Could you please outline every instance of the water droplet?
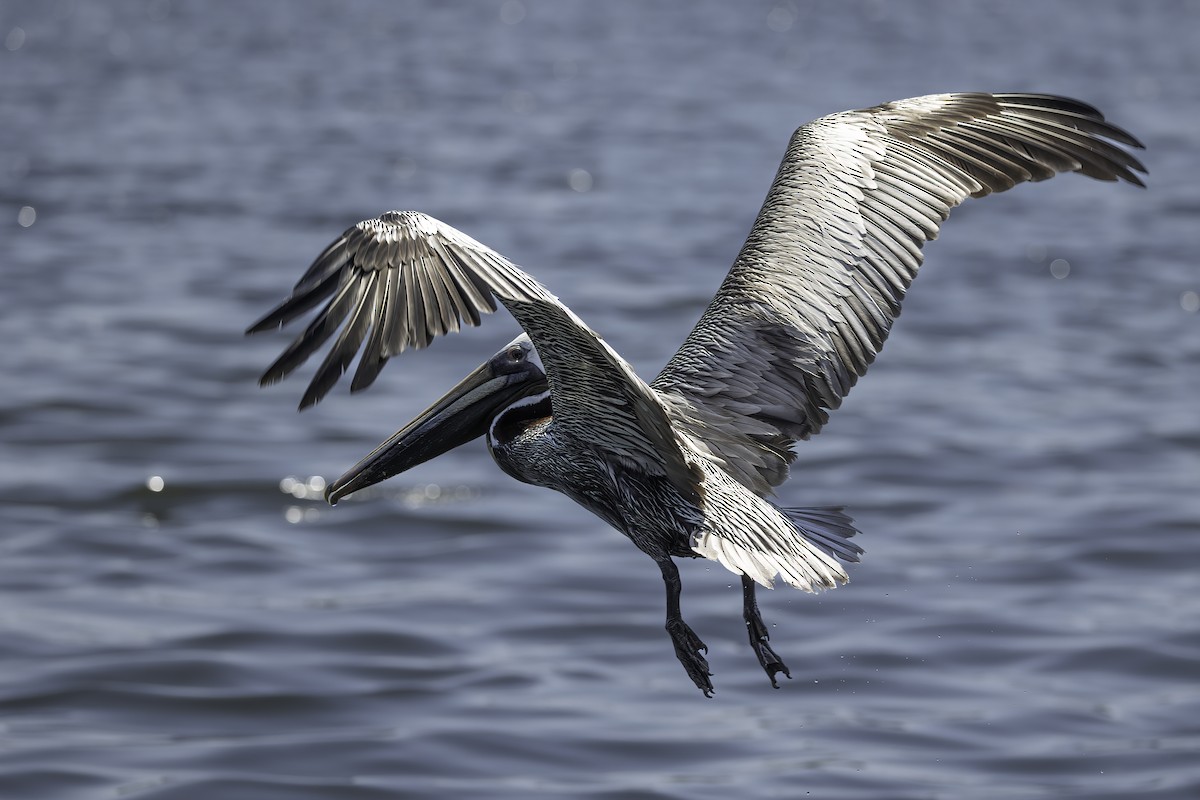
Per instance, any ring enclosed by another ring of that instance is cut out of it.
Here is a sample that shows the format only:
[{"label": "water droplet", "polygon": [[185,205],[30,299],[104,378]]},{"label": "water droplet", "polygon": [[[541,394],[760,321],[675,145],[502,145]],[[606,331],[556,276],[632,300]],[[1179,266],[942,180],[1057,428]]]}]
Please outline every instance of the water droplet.
[{"label": "water droplet", "polygon": [[303,520],[304,514],[302,509],[297,506],[289,506],[285,512],[285,519],[288,523],[297,524]]},{"label": "water droplet", "polygon": [[14,52],[20,49],[23,45],[26,39],[26,33],[21,27],[13,27],[5,37],[5,48],[11,52]]},{"label": "water droplet", "polygon": [[30,227],[35,223],[37,215],[36,210],[30,206],[23,206],[18,213],[17,220],[19,225],[24,228]]},{"label": "water droplet", "polygon": [[155,475],[149,477],[146,482],[146,485],[149,490],[155,493],[163,491],[165,484],[164,480],[161,476]]},{"label": "water droplet", "polygon": [[1191,313],[1195,313],[1200,310],[1200,294],[1195,291],[1189,290],[1183,292],[1180,297],[1180,304],[1184,311]]},{"label": "water droplet", "polygon": [[577,192],[585,193],[591,190],[593,185],[593,180],[592,176],[588,171],[576,168],[571,170],[568,176],[568,183],[571,189]]},{"label": "water droplet", "polygon": [[1070,263],[1064,259],[1059,258],[1052,260],[1049,266],[1051,274],[1055,279],[1065,279],[1070,273]]}]

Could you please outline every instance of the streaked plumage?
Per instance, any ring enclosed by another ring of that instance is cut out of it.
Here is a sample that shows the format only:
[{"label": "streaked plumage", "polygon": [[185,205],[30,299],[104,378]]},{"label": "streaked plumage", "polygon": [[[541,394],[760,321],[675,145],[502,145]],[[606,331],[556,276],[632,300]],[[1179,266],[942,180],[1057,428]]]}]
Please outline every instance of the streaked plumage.
[{"label": "streaked plumage", "polygon": [[699,689],[711,693],[703,644],[679,615],[679,576],[671,556],[705,556],[741,575],[749,639],[769,678],[788,670],[770,647],[754,596],[754,582],[770,586],[776,575],[808,592],[848,580],[840,561],[856,561],[862,550],[847,540],[857,532],[840,509],[780,509],[765,499],[788,475],[793,443],[817,433],[879,351],[921,262],[923,245],[961,201],[1072,171],[1102,180],[1140,184],[1141,163],[1121,146],[1142,146],[1086,103],[1044,95],[949,94],[921,97],[823,117],[796,130],[761,211],[731,270],[699,322],[657,378],[647,385],[614,350],[538,282],[497,253],[447,225],[417,212],[391,212],[352,227],[320,255],[284,302],[248,330],[273,330],[326,301],[309,326],[261,377],[264,385],[284,378],[338,333],[301,402],[301,409],[319,401],[363,350],[350,389],[367,388],[390,357],[471,323],[503,304],[526,332],[330,487],[330,502],[486,432],[496,463],[517,479],[562,491],[619,529],[660,565],[667,586],[668,626],[679,659]]}]

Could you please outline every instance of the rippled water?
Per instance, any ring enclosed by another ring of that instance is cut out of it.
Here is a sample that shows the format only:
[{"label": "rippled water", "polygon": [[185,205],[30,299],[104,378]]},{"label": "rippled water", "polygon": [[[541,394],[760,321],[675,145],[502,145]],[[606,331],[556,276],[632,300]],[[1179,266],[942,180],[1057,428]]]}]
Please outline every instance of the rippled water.
[{"label": "rippled water", "polygon": [[[782,3],[193,3],[0,3],[0,253],[3,257],[0,369],[0,796],[7,798],[171,798],[1191,798],[1200,794],[1200,345],[1197,162],[1197,3]],[[715,565],[684,563],[685,615],[709,645],[717,696],[707,701],[688,682],[663,635],[659,571],[620,536],[562,497],[505,479],[477,442],[333,511],[307,495],[308,476],[337,474],[513,335],[507,318],[393,362],[372,391],[295,415],[301,381],[260,392],[253,382],[287,338],[241,339],[241,329],[285,293],[312,257],[347,224],[391,208],[421,208],[523,263],[650,376],[685,335],[741,244],[793,127],[820,114],[915,94],[957,89],[1054,91],[1090,100],[1146,141],[1150,191],[1069,177],[962,207],[943,233],[882,357],[821,436],[804,446],[784,503],[849,505],[868,553],[847,587],[815,597],[783,589],[761,597],[774,642],[796,678],[773,692],[745,644],[733,577]]]}]

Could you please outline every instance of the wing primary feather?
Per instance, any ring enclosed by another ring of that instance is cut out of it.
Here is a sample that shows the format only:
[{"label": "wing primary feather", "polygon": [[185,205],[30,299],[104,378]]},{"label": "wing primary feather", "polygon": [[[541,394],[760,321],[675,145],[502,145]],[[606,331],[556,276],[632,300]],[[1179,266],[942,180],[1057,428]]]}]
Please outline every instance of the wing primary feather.
[{"label": "wing primary feather", "polygon": [[453,288],[458,300],[455,304],[461,319],[476,327],[481,324],[482,314],[492,313],[497,309],[490,288],[477,282],[461,260],[452,251],[448,251],[441,243],[435,241],[432,245],[445,267],[445,277],[447,285]]},{"label": "wing primary feather", "polygon": [[954,134],[962,139],[972,141],[984,152],[991,154],[999,162],[1015,165],[1029,174],[1028,180],[1037,181],[1045,180],[1061,172],[1076,171],[1080,166],[1078,160],[1064,153],[1041,146],[1035,141],[1027,137],[1020,139],[1005,136],[997,130],[993,120],[987,120],[986,124],[963,123],[954,129]]},{"label": "wing primary feather", "polygon": [[[974,169],[970,169],[972,175],[984,182],[988,193],[1007,190],[1019,183],[1030,180],[1032,176],[1022,165],[1000,156],[986,147],[981,147],[972,137],[963,135],[959,127],[940,129],[930,134],[926,141],[953,155]],[[993,183],[990,179],[1000,179]]]},{"label": "wing primary feather", "polygon": [[997,104],[1003,108],[1008,107],[1030,107],[1044,109],[1056,112],[1062,112],[1104,121],[1104,117],[1096,107],[1079,100],[1063,96],[1037,93],[997,93],[992,96]]},{"label": "wing primary feather", "polygon": [[896,172],[903,181],[920,175],[932,188],[936,187],[949,207],[957,206],[965,197],[974,195],[984,188],[982,184],[966,169],[956,164],[943,153],[925,143],[923,149],[911,142],[898,141],[889,146],[887,159],[879,165],[889,169],[894,162]]},{"label": "wing primary feather", "polygon": [[1071,107],[1064,107],[1049,103],[1041,103],[1030,99],[1039,97],[1034,95],[997,95],[1003,108],[1012,109],[1023,117],[1047,120],[1114,141],[1138,149],[1144,149],[1144,145],[1134,136],[1122,128],[1106,120],[1102,114],[1094,108],[1086,104],[1075,102]]},{"label": "wing primary feather", "polygon": [[278,329],[318,305],[338,288],[339,274],[335,272],[329,275],[320,283],[294,293],[274,309],[269,312],[245,331],[247,335]]},{"label": "wing primary feather", "polygon": [[1083,173],[1087,176],[1103,180],[1119,178],[1138,186],[1145,186],[1134,171],[1145,172],[1145,168],[1140,161],[1129,153],[1097,137],[1090,137],[1076,129],[1068,126],[1053,124],[1036,125],[1021,116],[1003,120],[1004,128],[1017,136],[1048,140],[1047,144],[1055,143],[1092,169]]},{"label": "wing primary feather", "polygon": [[323,398],[346,370],[365,337],[371,318],[370,310],[374,304],[378,272],[373,272],[356,284],[351,302],[355,307],[337,340],[316,372],[299,405],[299,410],[303,411]]},{"label": "wing primary feather", "polygon": [[393,280],[388,304],[384,337],[386,345],[386,351],[389,356],[395,356],[407,349],[409,341],[408,336],[409,322],[407,318],[408,310],[405,285],[410,278],[409,273],[413,247],[406,236],[398,241],[398,252],[392,267]]},{"label": "wing primary feather", "polygon": [[441,325],[441,334],[446,334],[457,331],[461,328],[462,302],[445,269],[440,269],[431,277],[432,289],[439,312]]},{"label": "wing primary feather", "polygon": [[332,334],[342,323],[349,311],[349,306],[355,291],[360,285],[359,281],[349,280],[344,282],[338,292],[310,324],[267,369],[260,378],[259,386],[266,386],[279,382],[307,360]]},{"label": "wing primary feather", "polygon": [[1039,128],[1022,127],[1020,118],[999,117],[991,121],[988,130],[979,129],[979,133],[998,140],[1015,149],[1019,142],[1034,155],[1042,159],[1057,172],[1078,171],[1096,179],[1111,180],[1114,176],[1111,167],[1102,167],[1104,160],[1091,145],[1083,146],[1078,142],[1060,134],[1053,128],[1046,126]]},{"label": "wing primary feather", "polygon": [[310,286],[323,282],[330,276],[340,272],[350,258],[348,242],[358,230],[353,227],[346,231],[317,257],[294,287],[294,293],[305,290]]},{"label": "wing primary feather", "polygon": [[406,295],[410,304],[409,313],[414,325],[414,348],[421,349],[428,346],[435,335],[437,311],[431,304],[428,290],[429,282],[429,273],[440,268],[439,260],[427,251],[422,254],[411,273],[410,292]]},{"label": "wing primary feather", "polygon": [[395,288],[396,269],[389,269],[379,274],[372,312],[371,330],[350,387],[352,393],[364,390],[374,382],[383,366],[388,361],[388,354],[384,353],[386,325]]}]

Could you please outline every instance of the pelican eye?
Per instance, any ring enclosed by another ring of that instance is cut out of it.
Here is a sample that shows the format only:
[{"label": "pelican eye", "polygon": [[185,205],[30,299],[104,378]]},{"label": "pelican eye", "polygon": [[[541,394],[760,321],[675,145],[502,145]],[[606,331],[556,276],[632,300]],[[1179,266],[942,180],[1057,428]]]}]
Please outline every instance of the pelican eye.
[{"label": "pelican eye", "polygon": [[515,362],[519,362],[524,359],[525,354],[524,349],[519,346],[511,347],[508,352],[509,357]]}]

